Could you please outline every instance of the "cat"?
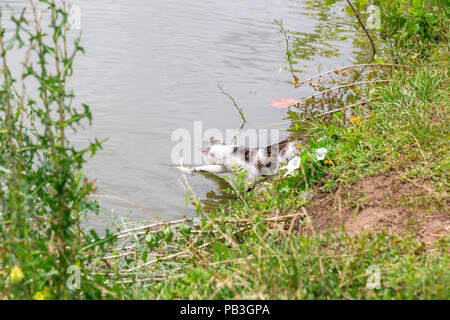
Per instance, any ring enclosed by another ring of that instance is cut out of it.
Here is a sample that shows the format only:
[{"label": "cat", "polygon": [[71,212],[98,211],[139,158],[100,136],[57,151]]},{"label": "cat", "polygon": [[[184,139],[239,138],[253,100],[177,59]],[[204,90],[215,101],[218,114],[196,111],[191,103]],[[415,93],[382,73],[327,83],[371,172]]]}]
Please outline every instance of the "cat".
[{"label": "cat", "polygon": [[201,149],[207,165],[189,168],[183,166],[177,167],[181,170],[189,174],[202,173],[207,173],[218,174],[235,172],[234,168],[240,166],[246,173],[246,181],[251,182],[261,177],[267,177],[278,173],[278,165],[286,162],[302,152],[302,146],[308,145],[304,136],[297,136],[285,140],[279,143],[271,145],[267,147],[255,148],[250,148],[241,146],[225,144],[213,137],[210,138],[210,144],[207,148]]}]

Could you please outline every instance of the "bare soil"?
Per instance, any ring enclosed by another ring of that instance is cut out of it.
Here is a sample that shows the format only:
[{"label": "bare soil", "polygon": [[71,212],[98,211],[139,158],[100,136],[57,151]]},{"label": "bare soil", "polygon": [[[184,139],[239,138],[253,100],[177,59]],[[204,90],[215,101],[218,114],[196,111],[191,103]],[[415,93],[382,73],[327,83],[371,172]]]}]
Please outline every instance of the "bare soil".
[{"label": "bare soil", "polygon": [[428,245],[450,234],[450,217],[449,206],[450,202],[447,194],[436,194],[430,183],[404,182],[397,174],[393,173],[386,176],[380,175],[366,178],[348,187],[339,187],[335,192],[330,193],[317,190],[307,212],[312,222],[315,231],[323,231],[344,228],[348,234],[355,235],[368,231],[377,233],[383,231],[393,235],[400,235],[411,234],[418,240]]}]

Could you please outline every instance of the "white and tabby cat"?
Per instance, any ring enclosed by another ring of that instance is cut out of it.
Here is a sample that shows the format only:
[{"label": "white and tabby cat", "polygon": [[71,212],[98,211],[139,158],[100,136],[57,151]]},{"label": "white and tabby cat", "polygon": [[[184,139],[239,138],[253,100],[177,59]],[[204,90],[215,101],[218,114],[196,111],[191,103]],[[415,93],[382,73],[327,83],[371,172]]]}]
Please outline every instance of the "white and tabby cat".
[{"label": "white and tabby cat", "polygon": [[269,176],[277,173],[279,164],[287,162],[295,156],[301,153],[302,149],[301,145],[307,145],[303,137],[294,137],[273,145],[267,147],[257,148],[251,148],[234,145],[227,145],[211,137],[210,140],[210,145],[202,150],[207,165],[190,168],[181,166],[177,168],[183,171],[191,174],[198,173],[209,173],[218,174],[222,173],[233,172],[233,167],[239,166],[247,172],[246,177],[246,181],[253,181],[258,178],[264,176]]}]

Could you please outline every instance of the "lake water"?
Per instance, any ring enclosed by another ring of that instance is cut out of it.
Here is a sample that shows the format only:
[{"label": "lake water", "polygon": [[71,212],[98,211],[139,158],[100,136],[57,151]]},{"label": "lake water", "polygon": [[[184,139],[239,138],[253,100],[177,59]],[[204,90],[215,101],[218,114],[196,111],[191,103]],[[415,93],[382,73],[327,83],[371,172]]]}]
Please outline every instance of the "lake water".
[{"label": "lake water", "polygon": [[[171,150],[178,143],[170,140],[175,129],[194,130],[194,121],[202,121],[203,131],[213,127],[220,130],[240,128],[242,122],[231,101],[220,92],[217,86],[218,81],[243,109],[247,122],[244,128],[267,129],[274,127],[286,128],[285,111],[271,108],[267,99],[300,98],[311,93],[311,88],[295,88],[286,82],[292,80],[285,61],[285,43],[278,33],[279,27],[273,24],[273,19],[282,19],[284,27],[292,32],[292,43],[296,45],[296,68],[301,79],[317,74],[319,64],[325,69],[349,64],[355,50],[352,41],[354,18],[346,16],[339,4],[331,10],[318,1],[288,0],[238,0],[234,1],[208,0],[185,1],[179,0],[74,0],[81,10],[82,43],[87,54],[78,58],[72,84],[80,101],[90,104],[94,117],[93,126],[79,134],[74,140],[81,144],[90,138],[108,139],[103,148],[87,165],[86,172],[89,177],[97,180],[98,194],[106,197],[101,199],[102,213],[114,210],[115,215],[128,217],[132,220],[171,219],[195,214],[192,208],[186,205],[185,192],[179,182],[181,175],[172,165]],[[211,181],[201,176],[195,176],[188,179],[196,194],[212,203],[219,202],[222,198],[219,190]],[[19,8],[24,1],[6,1]],[[114,197],[134,203],[140,210],[125,202]],[[282,130],[281,137],[288,135]]]}]

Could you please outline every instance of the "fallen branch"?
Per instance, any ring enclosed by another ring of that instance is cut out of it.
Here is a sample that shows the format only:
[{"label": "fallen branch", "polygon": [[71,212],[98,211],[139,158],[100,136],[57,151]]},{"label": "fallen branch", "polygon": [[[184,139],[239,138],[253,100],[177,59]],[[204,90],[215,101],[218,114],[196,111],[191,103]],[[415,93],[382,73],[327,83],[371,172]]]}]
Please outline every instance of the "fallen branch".
[{"label": "fallen branch", "polygon": [[[156,227],[161,226],[171,225],[189,222],[194,222],[198,220],[199,222],[199,219],[191,219],[186,218],[177,220],[169,221],[164,221],[147,225],[137,227],[124,230],[121,231],[116,234],[117,235],[121,238],[123,234],[130,234],[141,230],[145,230]],[[188,221],[191,220],[193,221]]]},{"label": "fallen branch", "polygon": [[239,114],[243,121],[243,124],[247,123],[246,122],[242,108],[238,106],[235,100],[231,95],[224,91],[224,90],[221,84],[219,83],[218,82],[218,87],[224,95],[228,97],[232,102]]},{"label": "fallen branch", "polygon": [[391,67],[406,68],[410,69],[410,67],[408,66],[398,64],[380,63],[374,63],[372,64],[359,64],[346,66],[339,68],[335,68],[329,71],[311,77],[300,82],[299,84],[302,85],[313,80],[333,73],[337,74],[344,70],[361,67],[366,67],[370,66],[379,67]]},{"label": "fallen branch", "polygon": [[[124,238],[133,234],[137,236],[146,234],[159,232],[158,230],[150,231],[145,231],[137,232],[135,231],[143,230],[158,226],[173,224],[177,224],[186,221],[186,219],[182,219],[178,220],[151,224],[149,225],[127,230],[122,231],[116,234],[118,239]],[[214,222],[237,223],[235,224],[244,223],[249,226],[255,222],[251,219],[219,219],[215,218]],[[264,219],[265,222],[274,222],[286,220],[298,216],[296,213],[291,215],[286,215],[268,218]],[[105,260],[129,256],[135,253],[132,251],[122,253],[101,258]],[[109,251],[116,252],[126,250],[131,250],[137,247],[135,245],[132,245],[121,248],[116,248]],[[191,230],[191,233],[207,233],[204,231],[199,229],[197,230]],[[211,230],[213,231],[208,231],[208,233],[215,233],[218,231]],[[192,226],[195,227],[196,225]]]},{"label": "fallen branch", "polygon": [[358,14],[354,8],[352,4],[349,0],[347,0],[347,2],[355,15],[359,23],[363,29],[367,36],[371,44],[372,48],[372,56],[370,60],[371,61],[372,61],[376,54],[376,50],[375,45],[368,31],[363,23],[360,18]]},{"label": "fallen branch", "polygon": [[[376,98],[374,99],[362,101],[361,102],[350,105],[345,106],[341,108],[331,110],[313,117],[317,118],[322,117],[327,115],[335,113],[346,110],[346,109],[350,109],[357,106],[367,104],[374,101],[378,100],[380,98]],[[311,119],[309,118],[305,118],[307,119],[302,119],[301,122],[305,122]]]},{"label": "fallen branch", "polygon": [[323,95],[334,90],[343,89],[341,88],[351,87],[359,85],[374,83],[378,83],[394,81],[389,79],[387,80],[380,80],[366,81],[356,82],[339,86],[328,89],[321,92],[319,92],[301,100],[295,104],[291,105],[294,107],[298,108],[308,100],[317,96]]},{"label": "fallen branch", "polygon": [[286,54],[289,65],[289,70],[292,75],[294,80],[293,83],[296,88],[300,86],[298,82],[298,78],[293,69],[292,57],[291,52],[289,46],[289,38],[286,31],[283,26],[282,21],[283,20],[279,20],[275,19],[274,24],[278,25],[280,28],[280,32],[283,34],[286,45]]},{"label": "fallen branch", "polygon": [[[191,248],[183,251],[165,256],[164,257],[151,260],[143,264],[127,270],[125,271],[130,272],[136,270],[155,263],[159,261],[163,261],[186,254],[190,253],[190,252],[192,248]],[[210,245],[211,243],[212,242],[208,242],[198,247],[195,248],[197,249],[201,249]]]}]

